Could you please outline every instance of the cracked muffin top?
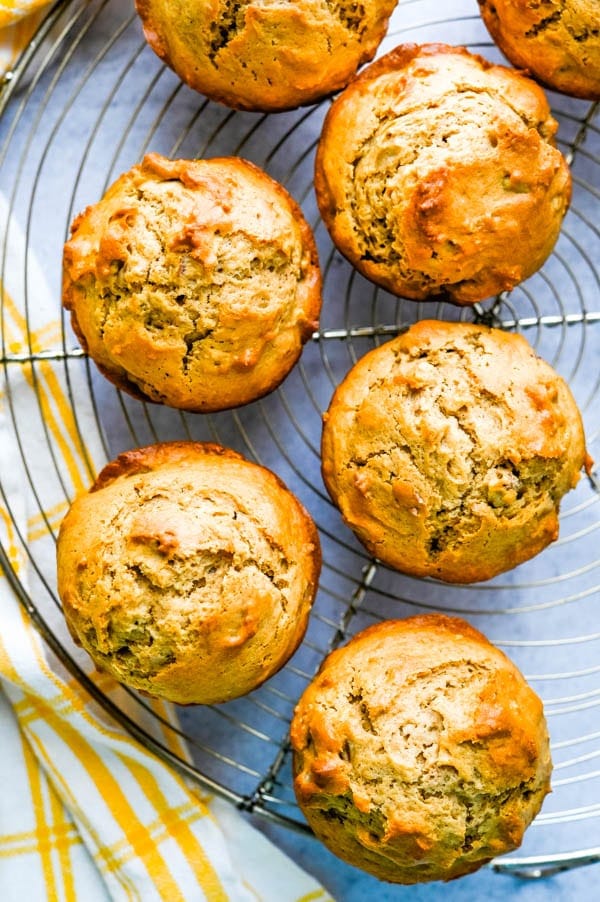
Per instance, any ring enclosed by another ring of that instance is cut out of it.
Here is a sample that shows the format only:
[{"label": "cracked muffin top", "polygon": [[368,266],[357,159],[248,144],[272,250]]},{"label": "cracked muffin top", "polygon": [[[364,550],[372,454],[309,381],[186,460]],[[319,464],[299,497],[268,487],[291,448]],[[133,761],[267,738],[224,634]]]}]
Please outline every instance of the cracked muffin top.
[{"label": "cracked muffin top", "polygon": [[580,412],[566,382],[519,335],[475,324],[422,321],[409,328],[407,332],[367,353],[351,370],[335,392],[323,422],[322,463],[324,482],[347,524],[373,555],[401,572],[456,583],[469,583],[490,578],[536,555],[557,538],[561,497],[578,483],[582,466],[590,470]]},{"label": "cracked muffin top", "polygon": [[215,411],[245,404],[273,390],[289,373],[318,322],[321,303],[321,278],[313,235],[300,209],[285,189],[255,165],[239,158],[215,158],[207,160],[171,160],[151,153],[109,187],[105,195],[76,218],[64,250],[63,304],[71,313],[73,328],[85,349],[108,379],[137,398],[192,411]]},{"label": "cracked muffin top", "polygon": [[463,620],[434,614],[380,623],[358,634],[344,647],[332,653],[298,703],[291,727],[297,800],[315,834],[338,856],[386,881],[407,884],[456,878],[474,871],[493,858],[519,846],[526,828],[537,814],[550,787],[551,763],[548,734],[541,701],[512,662],[480,633]]},{"label": "cracked muffin top", "polygon": [[496,44],[514,65],[528,70],[530,74],[548,87],[566,94],[591,100],[600,100],[600,7],[597,0],[540,0],[534,3],[529,0],[478,0],[482,18]]},{"label": "cracked muffin top", "polygon": [[554,248],[571,197],[571,177],[567,163],[553,142],[557,127],[542,89],[532,80],[509,68],[494,65],[462,48],[438,44],[402,45],[369,66],[337,97],[327,114],[318,148],[315,169],[315,186],[321,215],[337,247],[363,275],[396,294],[417,300],[442,298],[466,306],[512,288],[538,270]]},{"label": "cracked muffin top", "polygon": [[238,109],[272,111],[290,109],[313,102],[343,87],[363,63],[371,59],[384,36],[397,0],[371,0],[367,3],[346,0],[221,0],[136,0],[136,8],[142,22],[147,42],[162,60],[189,86],[214,100]]},{"label": "cracked muffin top", "polygon": [[281,668],[301,643],[317,587],[321,559],[318,535],[314,523],[302,505],[273,473],[218,445],[174,441],[123,453],[100,473],[90,492],[75,499],[60,528],[57,552],[58,589],[69,629],[98,667],[134,689],[181,704],[205,704],[226,701],[248,693]]}]

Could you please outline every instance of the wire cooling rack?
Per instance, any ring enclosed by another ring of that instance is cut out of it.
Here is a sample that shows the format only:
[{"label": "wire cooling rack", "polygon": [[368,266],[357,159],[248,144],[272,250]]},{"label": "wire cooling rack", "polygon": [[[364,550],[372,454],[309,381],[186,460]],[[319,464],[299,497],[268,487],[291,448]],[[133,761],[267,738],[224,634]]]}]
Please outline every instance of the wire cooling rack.
[{"label": "wire cooling rack", "polygon": [[[87,396],[71,391],[68,399],[76,436],[83,434],[82,403],[94,410],[106,461],[125,449],[160,440],[187,438],[218,441],[275,470],[311,511],[319,527],[325,556],[321,585],[305,642],[284,670],[247,698],[213,708],[197,707],[180,710],[180,730],[163,725],[187,740],[192,763],[172,750],[175,744],[158,740],[151,727],[155,714],[145,700],[128,692],[128,714],[89,677],[59,620],[53,560],[31,558],[36,593],[28,591],[13,571],[5,549],[0,558],[14,588],[55,653],[92,694],[132,734],[195,780],[243,808],[302,831],[307,829],[293,796],[287,735],[294,704],[326,653],[376,620],[434,610],[465,616],[511,656],[546,703],[555,765],[553,790],[518,853],[497,864],[498,869],[533,877],[600,859],[600,499],[596,478],[585,479],[563,500],[560,540],[535,559],[488,583],[460,588],[402,576],[371,560],[344,526],[324,491],[320,475],[319,446],[322,414],[338,381],[365,352],[421,317],[477,319],[521,332],[569,382],[582,410],[590,452],[598,461],[600,364],[600,117],[592,104],[550,94],[559,127],[559,145],[572,166],[574,198],[555,251],[541,272],[511,293],[469,310],[397,299],[362,279],[334,250],[317,213],[312,184],[314,150],[329,101],[289,113],[267,115],[233,112],[187,89],[147,48],[131,3],[57,2],[36,38],[2,86],[0,128],[0,189],[8,200],[0,276],[6,277],[8,216],[19,223],[25,236],[25,270],[34,254],[60,309],[61,250],[72,218],[149,149],[179,158],[235,154],[251,159],[284,184],[302,206],[315,231],[324,277],[324,303],[321,325],[283,386],[269,397],[237,411],[208,416],[186,414],[132,400],[108,385],[81,351],[64,315],[59,346],[29,339],[27,353],[13,353],[4,336],[5,298],[2,294],[2,366],[6,383],[5,403],[20,448],[32,426],[12,397],[15,378],[26,369],[35,388],[49,359],[62,369],[67,386],[83,373]],[[480,21],[475,0],[401,0],[380,53],[404,41],[440,41],[465,45],[495,61],[502,61]],[[36,440],[47,471],[63,484],[65,504],[72,497],[45,428]],[[34,497],[43,497],[39,467],[33,472],[25,455],[24,463]],[[24,279],[26,326],[36,301],[30,280]],[[55,541],[57,526],[39,504],[39,522]],[[40,420],[48,419],[42,396],[38,395]]]}]

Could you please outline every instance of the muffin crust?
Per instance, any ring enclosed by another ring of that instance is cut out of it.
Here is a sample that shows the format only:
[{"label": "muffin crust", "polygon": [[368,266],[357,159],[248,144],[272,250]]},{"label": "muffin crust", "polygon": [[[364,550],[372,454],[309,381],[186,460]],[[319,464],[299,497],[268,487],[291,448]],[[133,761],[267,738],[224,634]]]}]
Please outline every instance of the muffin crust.
[{"label": "muffin crust", "polygon": [[136,8],[143,24],[145,37],[151,47],[189,86],[215,100],[234,108],[250,110],[279,111],[310,103],[343,87],[363,63],[371,59],[384,36],[397,0],[372,0],[368,3],[340,0],[239,0],[136,0]]},{"label": "muffin crust", "polygon": [[169,160],[157,154],[148,154],[141,163],[122,175],[97,203],[87,208],[73,223],[71,237],[64,248],[63,305],[71,312],[72,324],[82,344],[105,376],[120,388],[141,399],[200,413],[243,405],[273,390],[288,374],[317,325],[321,302],[321,278],[313,235],[297,204],[283,187],[250,162],[230,157],[205,160]]},{"label": "muffin crust", "polygon": [[297,705],[291,728],[297,800],[315,834],[338,856],[386,881],[408,884],[451,879],[472,872],[491,859],[519,846],[526,828],[538,812],[550,786],[551,763],[548,735],[541,702],[509,659],[466,621],[437,614],[380,623],[355,636],[346,646],[330,654]]},{"label": "muffin crust", "polygon": [[535,82],[506,67],[495,66],[461,48],[438,44],[402,45],[369,66],[336,98],[327,115],[316,155],[315,186],[322,217],[337,247],[363,275],[394,293],[413,299],[441,298],[466,306],[513,287],[537,271],[554,247],[570,200],[571,176],[565,160],[553,143],[557,127],[544,94]]},{"label": "muffin crust", "polygon": [[314,523],[300,503],[273,473],[222,447],[208,443],[176,442],[164,443],[124,453],[103,470],[89,493],[75,500],[61,526],[57,549],[58,587],[67,623],[75,639],[84,647],[98,667],[128,686],[180,704],[208,704],[232,699],[251,691],[283,666],[301,642],[317,587],[321,561],[318,535]]},{"label": "muffin crust", "polygon": [[586,452],[581,416],[567,384],[547,363],[540,359],[522,336],[473,324],[422,320],[403,334],[363,356],[337,388],[325,417],[322,441],[322,465],[324,482],[347,524],[372,554],[391,566],[414,576],[431,576],[448,582],[467,583],[491,578],[538,554],[558,536],[560,498],[579,482],[581,467],[592,467]]},{"label": "muffin crust", "polygon": [[478,0],[482,17],[492,37],[502,51],[515,66],[528,70],[530,74],[548,87],[566,94],[591,100],[600,100],[600,11],[597,0],[543,0],[537,2],[523,0]]}]

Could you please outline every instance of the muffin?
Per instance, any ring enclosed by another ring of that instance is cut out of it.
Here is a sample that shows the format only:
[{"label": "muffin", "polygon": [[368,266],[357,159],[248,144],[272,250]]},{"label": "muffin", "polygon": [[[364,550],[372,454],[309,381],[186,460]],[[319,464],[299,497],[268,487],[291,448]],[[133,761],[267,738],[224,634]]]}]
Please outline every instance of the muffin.
[{"label": "muffin", "polygon": [[559,505],[562,496],[577,484],[582,466],[592,467],[586,452],[581,416],[566,382],[536,354],[522,336],[479,325],[423,320],[409,328],[407,332],[367,353],[350,371],[335,392],[325,417],[322,440],[322,473],[328,490],[347,524],[375,557],[401,571],[420,577],[428,576],[452,583],[467,583],[488,579],[536,555],[557,538]]},{"label": "muffin", "polygon": [[288,374],[317,325],[321,302],[321,278],[313,235],[300,210],[286,190],[255,165],[238,158],[215,158],[207,160],[171,160],[153,153],[116,180],[101,199],[76,218],[64,250],[63,304],[71,313],[73,327],[84,348],[109,380],[135,397],[191,411],[213,411],[243,405],[273,390]]},{"label": "muffin", "polygon": [[99,667],[127,686],[179,704],[207,704],[221,702],[246,694],[284,666],[303,638],[320,571],[320,546],[315,524],[300,503],[273,473],[218,445],[189,442],[164,443],[126,452],[105,467],[88,493],[75,499],[60,528],[57,551],[58,589],[69,630]]},{"label": "muffin", "polygon": [[296,795],[301,808],[317,837],[337,856],[385,881],[407,884],[460,877],[474,871],[493,858],[518,847],[550,788],[551,760],[542,703],[510,660],[467,622],[439,614],[380,623],[355,636],[348,645],[331,653],[298,703],[291,726]]},{"label": "muffin", "polygon": [[321,215],[337,247],[364,276],[393,293],[412,299],[440,298],[466,306],[514,287],[541,267],[555,245],[570,200],[571,178],[567,163],[553,142],[557,127],[541,87],[512,69],[493,65],[461,48],[438,44],[402,45],[369,66],[336,98],[326,117],[316,156],[315,185]]},{"label": "muffin", "polygon": [[597,0],[543,0],[537,4],[520,0],[478,0],[482,18],[493,39],[508,59],[516,66],[527,69],[530,74],[550,88],[573,96],[600,101],[600,11]]},{"label": "muffin", "polygon": [[384,36],[397,0],[372,0],[366,5],[344,0],[334,3],[323,0],[298,0],[292,3],[281,0],[251,0],[235,4],[225,0],[174,2],[170,0],[136,0],[136,8],[142,22],[146,40],[159,57],[189,86],[212,99],[237,109],[271,111],[290,109],[312,102],[342,88],[351,78],[361,64],[371,59]]}]

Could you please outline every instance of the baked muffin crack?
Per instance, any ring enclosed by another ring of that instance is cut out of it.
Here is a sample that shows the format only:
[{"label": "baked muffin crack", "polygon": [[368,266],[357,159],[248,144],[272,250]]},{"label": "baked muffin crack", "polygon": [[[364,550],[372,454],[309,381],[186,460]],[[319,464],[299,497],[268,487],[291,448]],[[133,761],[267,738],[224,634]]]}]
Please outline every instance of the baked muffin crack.
[{"label": "baked muffin crack", "polygon": [[216,59],[219,53],[245,26],[245,14],[251,0],[221,0],[218,4],[218,17],[211,22],[210,58],[214,65],[218,67]]},{"label": "baked muffin crack", "polygon": [[361,35],[365,30],[365,7],[363,3],[359,3],[354,0],[325,0],[325,5],[336,15],[347,30]]},{"label": "baked muffin crack", "polygon": [[[555,9],[552,13],[542,18],[524,33],[526,38],[535,38],[545,31],[550,29],[562,20],[565,9],[565,5],[564,0],[558,0],[561,4],[559,8]],[[554,0],[554,4],[557,2]]]}]

